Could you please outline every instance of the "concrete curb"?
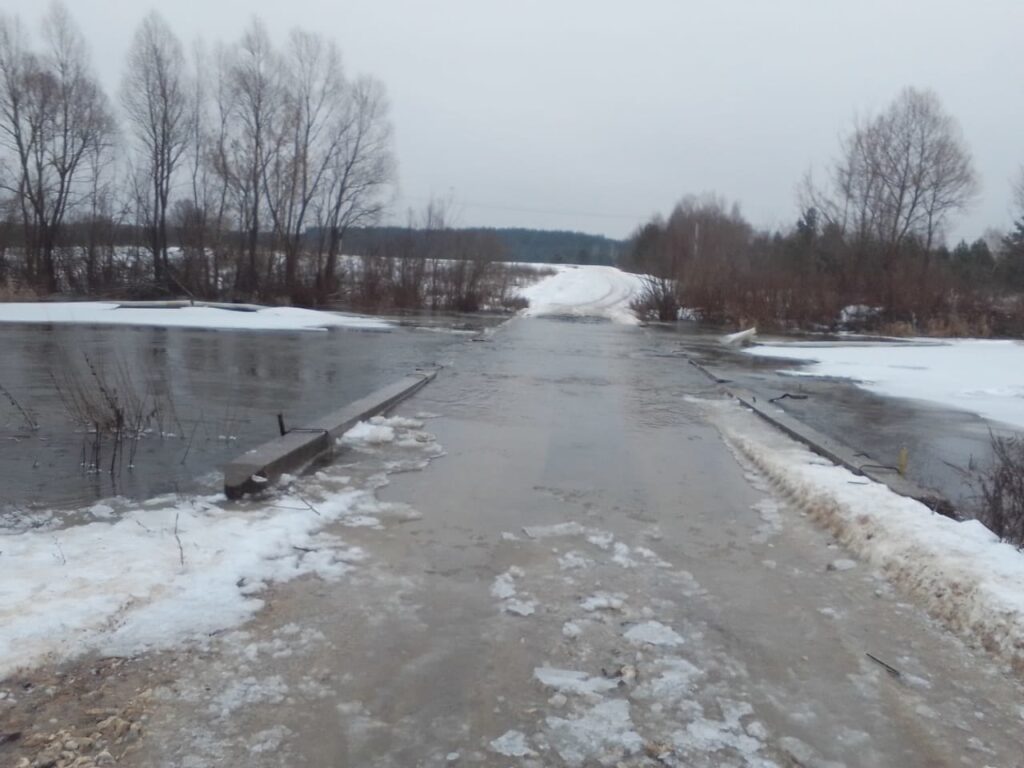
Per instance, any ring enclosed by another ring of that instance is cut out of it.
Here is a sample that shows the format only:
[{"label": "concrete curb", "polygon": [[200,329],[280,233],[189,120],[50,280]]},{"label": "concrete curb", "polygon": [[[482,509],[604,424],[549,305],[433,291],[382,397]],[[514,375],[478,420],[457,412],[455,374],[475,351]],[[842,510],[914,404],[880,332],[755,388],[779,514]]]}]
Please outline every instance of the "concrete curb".
[{"label": "concrete curb", "polygon": [[883,467],[869,457],[803,423],[779,408],[758,402],[756,395],[744,389],[726,386],[730,381],[718,376],[704,366],[691,359],[690,363],[722,388],[725,393],[792,438],[802,443],[818,454],[856,474],[885,485],[896,494],[917,500],[934,511],[954,519],[961,519],[952,503],[938,492],[920,485],[900,474],[897,470]]},{"label": "concrete curb", "polygon": [[262,490],[278,480],[283,474],[299,472],[313,461],[333,452],[335,441],[357,423],[386,412],[421,389],[436,377],[437,369],[409,375],[303,427],[290,430],[282,436],[251,450],[224,466],[224,493],[230,499],[237,499],[246,494]]}]

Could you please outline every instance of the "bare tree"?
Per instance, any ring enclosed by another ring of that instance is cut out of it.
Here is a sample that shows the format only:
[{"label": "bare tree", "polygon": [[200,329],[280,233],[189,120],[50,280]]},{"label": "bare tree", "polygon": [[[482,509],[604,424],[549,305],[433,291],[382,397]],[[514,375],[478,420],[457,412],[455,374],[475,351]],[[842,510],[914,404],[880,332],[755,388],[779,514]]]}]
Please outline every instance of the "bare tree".
[{"label": "bare tree", "polygon": [[107,99],[89,68],[86,45],[62,4],[53,4],[43,23],[44,53],[36,55],[27,48],[24,34],[16,21],[3,20],[0,27],[0,124],[5,145],[14,152],[17,171],[14,191],[20,200],[25,239],[29,278],[51,293],[60,289],[55,257],[58,236],[68,213],[88,195],[91,186],[86,178],[90,153],[108,144],[114,131],[114,122]]},{"label": "bare tree", "polygon": [[1013,185],[1013,199],[1015,208],[1014,213],[1015,217],[1024,219],[1024,166],[1019,170],[1017,178]]},{"label": "bare tree", "polygon": [[230,99],[230,124],[233,130],[229,151],[223,158],[227,160],[225,171],[234,186],[241,227],[245,235],[247,262],[239,267],[236,277],[236,289],[244,293],[253,294],[259,290],[258,257],[265,176],[272,160],[275,143],[273,133],[281,108],[279,80],[280,66],[265,27],[258,18],[254,18],[238,43],[230,54],[227,73],[229,90],[226,94]]},{"label": "bare tree", "polygon": [[282,99],[284,107],[276,136],[278,140],[265,180],[267,204],[277,237],[284,250],[285,264],[285,289],[294,299],[298,298],[297,269],[304,236],[314,202],[324,189],[328,171],[340,151],[343,134],[333,130],[343,118],[347,86],[342,73],[340,56],[334,44],[313,33],[295,30],[290,35],[288,47],[282,63]]},{"label": "bare tree", "polygon": [[192,50],[192,71],[186,156],[188,184],[188,196],[177,201],[174,207],[174,218],[183,250],[184,272],[182,279],[193,290],[209,296],[217,296],[220,290],[220,270],[223,247],[224,221],[227,211],[228,187],[217,173],[219,152],[222,142],[224,122],[214,119],[213,105],[228,102],[218,98],[214,101],[210,96],[220,94],[222,81],[219,77],[212,89],[207,82],[209,76],[223,73],[223,68],[211,69],[211,60],[203,44],[197,41]]},{"label": "bare tree", "polygon": [[121,98],[133,134],[139,146],[139,171],[146,179],[146,213],[144,219],[153,260],[154,276],[158,283],[164,281],[168,263],[168,210],[175,171],[188,146],[190,126],[190,90],[181,43],[158,13],[152,10],[143,20],[134,37],[127,59]]},{"label": "bare tree", "polygon": [[373,223],[384,209],[395,169],[392,147],[392,130],[388,115],[388,105],[383,86],[372,78],[362,77],[349,86],[344,109],[333,128],[337,150],[328,172],[327,190],[320,211],[320,223],[326,233],[326,257],[317,277],[317,285],[321,294],[330,294],[337,289],[337,264],[343,238],[349,227]]},{"label": "bare tree", "polygon": [[887,309],[894,308],[896,263],[912,240],[924,254],[920,279],[925,277],[930,264],[930,253],[953,215],[969,206],[979,186],[972,159],[955,118],[946,113],[934,92],[906,88],[886,110],[872,119],[857,123],[853,131],[842,143],[840,156],[834,164],[826,186],[818,189],[808,175],[803,192],[803,207],[818,210],[828,224],[833,225],[856,244],[855,252],[863,256],[866,249],[875,249],[880,254]]},{"label": "bare tree", "polygon": [[977,191],[977,179],[971,156],[955,119],[944,111],[934,92],[906,88],[882,115],[856,125],[851,135],[844,140],[840,157],[833,167],[829,187],[819,190],[809,185],[805,207],[816,207],[831,222],[840,225],[844,231],[876,239],[887,247],[897,249],[909,237],[918,237],[927,249],[931,248],[953,214],[966,208]]}]

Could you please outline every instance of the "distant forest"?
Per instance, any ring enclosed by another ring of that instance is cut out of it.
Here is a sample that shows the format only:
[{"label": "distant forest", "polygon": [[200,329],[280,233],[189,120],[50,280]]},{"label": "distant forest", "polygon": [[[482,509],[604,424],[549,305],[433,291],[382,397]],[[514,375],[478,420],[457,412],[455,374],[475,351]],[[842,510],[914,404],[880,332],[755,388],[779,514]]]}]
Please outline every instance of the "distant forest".
[{"label": "distant forest", "polygon": [[[625,247],[625,242],[597,235],[566,231],[519,228],[459,228],[451,231],[472,236],[478,235],[494,237],[500,243],[504,251],[502,258],[510,261],[538,263],[616,265]],[[345,252],[354,255],[377,255],[383,244],[407,232],[404,227],[372,227],[350,228],[345,235]],[[317,235],[315,230],[308,235],[315,239]]]}]

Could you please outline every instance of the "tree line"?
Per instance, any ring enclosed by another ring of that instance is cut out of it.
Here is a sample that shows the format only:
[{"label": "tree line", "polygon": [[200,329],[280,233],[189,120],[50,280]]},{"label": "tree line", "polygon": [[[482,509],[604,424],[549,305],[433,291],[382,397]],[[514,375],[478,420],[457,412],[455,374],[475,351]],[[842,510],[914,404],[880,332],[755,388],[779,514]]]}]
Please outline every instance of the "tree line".
[{"label": "tree line", "polygon": [[[493,237],[501,246],[507,259],[517,262],[557,264],[590,264],[614,266],[621,260],[624,242],[603,236],[572,231],[519,228],[459,227],[451,231],[474,237]],[[353,227],[347,232],[346,251],[351,254],[362,255],[371,253],[389,239],[409,234],[402,228],[393,226],[376,226],[372,227]]]},{"label": "tree line", "polygon": [[1020,335],[1024,326],[1024,172],[1018,190],[1019,217],[1011,234],[948,247],[943,240],[955,216],[970,206],[979,186],[970,151],[955,119],[944,110],[935,93],[907,88],[880,114],[854,124],[820,182],[808,172],[797,194],[802,214],[788,231],[756,231],[736,207],[713,195],[684,198],[666,218],[658,215],[638,228],[630,239],[623,265],[650,276],[639,311],[662,320],[674,320],[683,307],[702,318],[720,323],[777,328],[836,326],[839,322],[890,331]]},{"label": "tree line", "polygon": [[147,15],[134,33],[117,96],[107,95],[93,71],[86,42],[64,5],[54,4],[34,35],[19,19],[0,13],[0,286],[9,291],[160,294],[186,292],[200,297],[281,298],[312,304],[337,294],[342,278],[341,244],[349,228],[375,222],[390,196],[395,171],[388,103],[383,85],[373,77],[348,75],[336,44],[322,34],[296,29],[276,48],[261,21],[255,17],[234,41],[187,49],[157,12]]}]

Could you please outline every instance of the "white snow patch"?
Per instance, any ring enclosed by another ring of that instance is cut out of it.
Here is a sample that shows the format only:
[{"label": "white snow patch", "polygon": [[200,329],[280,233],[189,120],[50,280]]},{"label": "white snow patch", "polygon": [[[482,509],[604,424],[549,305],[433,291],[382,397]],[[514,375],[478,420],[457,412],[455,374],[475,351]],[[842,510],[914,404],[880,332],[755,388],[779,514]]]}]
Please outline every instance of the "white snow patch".
[{"label": "white snow patch", "polygon": [[536,539],[542,539],[556,537],[573,536],[585,534],[586,530],[583,526],[576,522],[571,521],[556,524],[540,526],[532,526],[524,527],[523,531],[529,538]]},{"label": "white snow patch", "polygon": [[256,755],[267,753],[276,753],[280,751],[285,741],[289,738],[292,733],[290,729],[282,725],[276,725],[270,728],[260,731],[252,735],[248,740],[250,753]]},{"label": "white snow patch", "polygon": [[[744,758],[744,763],[756,755],[764,745],[761,740],[743,731],[738,719],[714,720],[700,718],[686,725],[686,730],[676,731],[672,737],[676,750],[684,755],[703,758],[723,751],[736,753]],[[761,766],[776,765],[770,762],[760,762]],[[818,765],[815,763],[807,763],[801,762],[800,765]]]},{"label": "white snow patch", "polygon": [[595,761],[604,764],[613,764],[617,760],[640,751],[644,744],[642,737],[635,731],[630,715],[630,706],[628,700],[616,699],[596,704],[575,720],[548,716],[545,721],[551,745],[566,764],[573,768],[583,765],[589,761]]},{"label": "white snow patch", "polygon": [[594,564],[591,560],[575,550],[571,550],[558,557],[558,562],[561,570],[573,570],[586,568]]},{"label": "white snow patch", "polygon": [[503,610],[509,613],[521,616],[529,616],[534,614],[536,610],[536,602],[532,600],[524,600],[516,598],[512,598],[504,601],[502,605]]},{"label": "white snow patch", "polygon": [[653,551],[646,547],[640,546],[633,547],[633,552],[658,567],[665,568],[670,568],[671,564],[664,560]]},{"label": "white snow patch", "polygon": [[621,324],[634,325],[640,323],[630,306],[631,302],[640,295],[644,287],[644,280],[642,276],[624,272],[615,267],[587,265],[554,265],[555,273],[521,289],[518,294],[529,301],[529,307],[520,314],[527,317],[544,316],[568,316],[605,318]]},{"label": "white snow patch", "polygon": [[630,548],[625,544],[621,542],[615,542],[613,549],[612,561],[622,567],[627,568],[635,567],[637,563],[630,555]]},{"label": "white snow patch", "polygon": [[621,594],[612,594],[600,592],[581,600],[581,606],[584,610],[589,612],[602,611],[621,611],[625,604],[626,596]]},{"label": "white snow patch", "polygon": [[222,718],[227,718],[240,709],[257,704],[268,703],[277,704],[283,701],[288,692],[288,687],[280,676],[276,675],[260,679],[252,676],[230,681],[222,692],[217,695],[209,705],[210,714]]},{"label": "white snow patch", "polygon": [[545,686],[553,688],[562,693],[586,695],[596,695],[613,690],[618,687],[618,681],[602,677],[590,677],[585,672],[548,667],[539,667],[534,670],[534,677]]},{"label": "white snow patch", "polygon": [[500,601],[500,608],[506,612],[521,616],[528,616],[534,614],[536,609],[536,601],[518,598],[515,579],[524,577],[524,571],[520,568],[513,566],[505,572],[496,577],[491,587],[491,595]]},{"label": "white snow patch", "polygon": [[512,571],[506,571],[495,578],[490,591],[492,596],[498,599],[507,599],[515,596],[516,592],[516,588],[514,580],[514,575]]},{"label": "white snow patch", "polygon": [[422,419],[397,416],[385,417],[377,416],[370,419],[370,424],[381,425],[385,425],[394,428],[419,431],[424,427],[425,423]]},{"label": "white snow patch", "polygon": [[752,509],[760,515],[762,522],[751,539],[756,543],[763,543],[782,530],[782,521],[778,504],[774,499],[767,498],[761,500],[753,505]]},{"label": "white snow patch", "polygon": [[509,730],[506,733],[490,742],[491,749],[498,754],[508,757],[522,757],[531,756],[536,754],[529,746],[525,734],[517,730]]},{"label": "white snow patch", "polygon": [[[132,655],[149,650],[170,648],[186,642],[203,642],[213,633],[244,622],[264,605],[258,594],[269,584],[310,574],[335,582],[367,558],[364,551],[320,530],[331,522],[379,523],[379,517],[402,520],[419,514],[407,507],[377,503],[373,491],[388,481],[385,474],[371,476],[362,488],[332,489],[339,475],[325,473],[309,479],[301,494],[284,488],[270,500],[227,504],[221,495],[179,499],[172,495],[134,504],[118,499],[116,516],[56,531],[3,531],[0,562],[0,678],[22,668],[96,651],[108,655]],[[374,516],[359,516],[359,510],[374,510]]]},{"label": "white snow patch", "polygon": [[987,418],[1024,428],[1024,343],[1019,341],[955,340],[940,342],[933,340],[912,340],[912,343],[796,343],[759,345],[745,351],[754,355],[811,362],[808,366],[785,372],[800,375],[823,376],[853,379],[858,386],[881,395],[929,401],[952,409],[972,412]]},{"label": "white snow patch", "polygon": [[0,323],[119,325],[222,329],[220,330],[283,330],[324,331],[330,328],[347,328],[373,330],[388,330],[394,325],[378,318],[354,314],[327,312],[290,307],[261,307],[252,312],[220,306],[185,306],[176,308],[152,307],[123,307],[116,303],[102,302],[52,302],[10,303],[2,302],[0,306]]},{"label": "white snow patch", "polygon": [[579,624],[571,621],[568,621],[563,624],[562,631],[562,635],[568,639],[577,639],[582,633],[582,629]]},{"label": "white snow patch", "polygon": [[623,636],[630,642],[636,644],[648,644],[669,647],[675,647],[683,644],[685,639],[669,627],[655,620],[651,620],[631,627]]},{"label": "white snow patch", "polygon": [[349,444],[362,442],[372,445],[377,445],[394,442],[395,438],[395,430],[392,426],[380,424],[373,424],[366,422],[359,422],[342,436],[341,440]]},{"label": "white snow patch", "polygon": [[647,676],[646,680],[632,693],[635,698],[652,700],[666,704],[674,704],[690,698],[694,687],[694,682],[705,674],[700,669],[684,659],[666,657],[657,661],[658,674],[654,677]]}]

